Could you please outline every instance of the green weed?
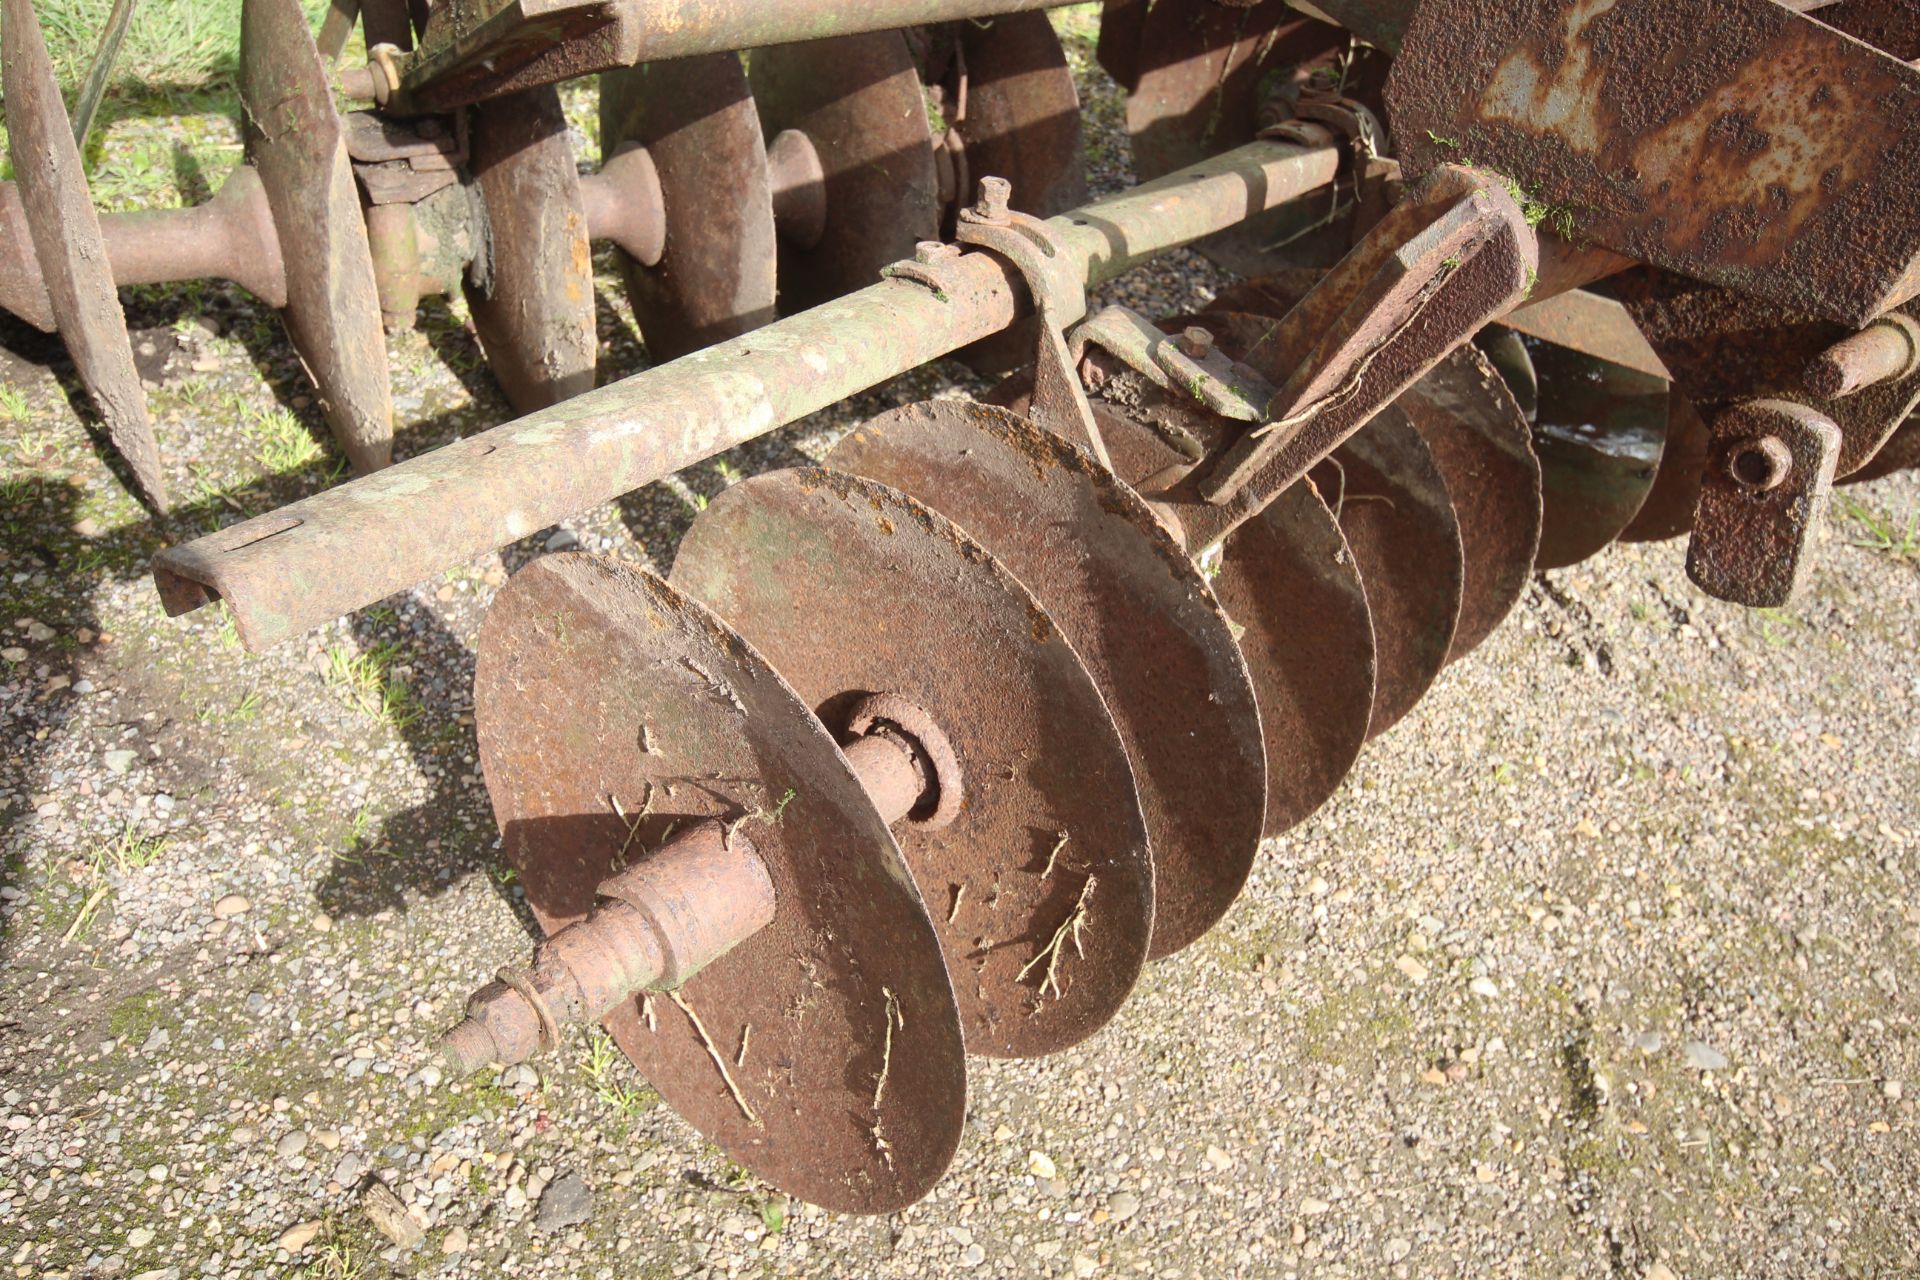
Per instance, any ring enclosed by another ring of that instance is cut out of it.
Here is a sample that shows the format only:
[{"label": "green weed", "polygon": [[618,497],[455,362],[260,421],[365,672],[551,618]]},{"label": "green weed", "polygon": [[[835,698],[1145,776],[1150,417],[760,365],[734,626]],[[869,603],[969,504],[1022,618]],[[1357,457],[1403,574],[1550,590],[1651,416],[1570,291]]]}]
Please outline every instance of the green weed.
[{"label": "green weed", "polygon": [[331,645],[325,653],[325,680],[344,692],[349,702],[368,717],[387,720],[395,729],[405,729],[418,716],[419,708],[410,688],[390,670],[401,655],[396,646],[383,642],[357,654],[344,644]]},{"label": "green weed", "polygon": [[29,413],[29,406],[24,394],[11,386],[0,384],[0,421],[23,422],[27,420]]},{"label": "green weed", "polygon": [[261,464],[278,475],[299,470],[323,458],[324,448],[312,433],[286,409],[277,407],[270,410],[252,412],[246,429],[256,444],[256,457]]},{"label": "green weed", "polygon": [[1911,512],[1903,529],[1896,516],[1884,514],[1850,497],[1842,496],[1835,499],[1836,508],[1847,518],[1853,527],[1847,541],[1848,545],[1878,552],[1902,563],[1920,562],[1920,507]]}]

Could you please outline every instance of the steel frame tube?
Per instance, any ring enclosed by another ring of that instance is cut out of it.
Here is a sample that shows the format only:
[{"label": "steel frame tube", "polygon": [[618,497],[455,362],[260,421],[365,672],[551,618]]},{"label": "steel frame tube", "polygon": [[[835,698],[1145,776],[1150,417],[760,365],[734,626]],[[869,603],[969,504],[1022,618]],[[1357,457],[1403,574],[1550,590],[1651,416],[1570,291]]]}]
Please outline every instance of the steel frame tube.
[{"label": "steel frame tube", "polygon": [[[245,647],[254,652],[366,605],[1004,330],[1032,309],[1017,271],[990,252],[967,252],[942,263],[938,286],[897,277],[351,482],[159,554],[152,568],[164,607],[174,616],[225,598]],[[1262,140],[1049,220],[1061,249],[1091,288],[1150,256],[1215,233],[1331,183],[1340,164],[1338,147]]]}]

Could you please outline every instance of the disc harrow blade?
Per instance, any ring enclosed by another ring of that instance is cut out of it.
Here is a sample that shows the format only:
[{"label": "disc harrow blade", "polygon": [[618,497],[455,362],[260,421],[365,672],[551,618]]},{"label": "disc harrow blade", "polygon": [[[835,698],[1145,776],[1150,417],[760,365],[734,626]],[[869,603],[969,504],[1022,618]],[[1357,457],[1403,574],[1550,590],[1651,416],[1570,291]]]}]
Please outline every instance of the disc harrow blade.
[{"label": "disc harrow blade", "polygon": [[783,237],[780,250],[779,285],[781,311],[791,313],[877,282],[882,267],[913,256],[915,243],[937,237],[943,206],[922,81],[903,33],[887,31],[757,49],[750,56],[750,82],[766,137],[797,129],[810,141],[821,165],[826,198],[824,228],[817,242],[804,249]]},{"label": "disc harrow blade", "polygon": [[1460,615],[1465,573],[1463,539],[1446,484],[1427,444],[1402,411],[1391,405],[1311,471],[1310,478],[1340,523],[1362,578],[1373,622],[1378,666],[1375,700],[1367,737],[1378,737],[1412,710],[1447,662]]},{"label": "disc harrow blade", "polygon": [[597,349],[591,248],[576,164],[557,90],[549,86],[526,90],[475,104],[469,118],[470,168],[484,213],[483,270],[464,275],[465,293],[490,366],[515,411],[529,413],[593,388]]},{"label": "disc harrow blade", "polygon": [[[18,216],[7,218],[16,232],[23,221],[43,280],[44,316],[60,334],[113,445],[132,473],[137,487],[157,511],[166,512],[169,501],[145,394],[140,382],[99,223],[55,75],[31,0],[5,0],[0,84],[4,85],[10,155],[17,180]],[[26,244],[16,237],[7,254],[22,255],[18,265],[25,267]]]},{"label": "disc harrow blade", "polygon": [[[1048,218],[1084,203],[1087,198],[1078,95],[1065,52],[1046,12],[1031,11],[958,24],[958,47],[966,75],[965,114],[951,123],[964,141],[965,169],[974,179],[992,174],[1010,180],[1023,212]],[[961,182],[961,196],[970,196],[969,184]]]},{"label": "disc harrow blade", "polygon": [[1668,430],[1669,393],[1665,381],[1550,344],[1526,343],[1525,348],[1537,388],[1538,406],[1533,427],[1534,446],[1541,463],[1545,519],[1537,562],[1540,569],[1564,568],[1590,557],[1620,537],[1646,503],[1655,483]]},{"label": "disc harrow blade", "polygon": [[951,746],[964,794],[949,824],[934,829],[905,822],[894,831],[942,935],[969,1052],[1018,1058],[1054,1052],[1085,1038],[1114,1015],[1137,979],[1152,933],[1154,887],[1148,840],[1125,748],[1081,660],[1046,610],[995,557],[954,524],[895,489],[843,473],[810,468],[767,474],[736,484],[714,499],[680,544],[672,580],[726,617],[793,685],[829,726],[843,728],[855,703],[869,694],[893,694],[924,710]]},{"label": "disc harrow blade", "polygon": [[[1255,692],[1267,766],[1264,835],[1279,835],[1305,819],[1330,797],[1351,768],[1365,742],[1375,699],[1376,645],[1365,589],[1356,561],[1336,520],[1310,485],[1294,485],[1258,515],[1235,529],[1203,571],[1212,592],[1226,611]],[[1152,477],[1184,461],[1159,433],[1130,416],[1103,405],[1095,413],[1116,467],[1129,476]]]},{"label": "disc harrow blade", "polygon": [[381,309],[366,228],[346,146],[345,126],[334,104],[332,83],[298,0],[242,0],[239,88],[248,129],[248,155],[265,189],[286,266],[284,324],[316,386],[323,411],[356,472],[385,467],[392,459],[392,411]]},{"label": "disc harrow blade", "polygon": [[828,459],[833,465],[901,489],[929,504],[977,538],[1032,590],[1086,665],[1127,748],[1153,852],[1156,903],[1150,957],[1161,958],[1191,943],[1223,915],[1245,882],[1261,839],[1265,769],[1256,695],[1230,626],[1190,559],[1134,493],[1081,449],[1008,410],[964,401],[936,401],[905,407],[864,424],[842,440]]},{"label": "disc harrow blade", "polygon": [[890,1213],[929,1192],[955,1153],[965,1118],[965,1054],[954,997],[933,925],[888,830],[830,735],[785,681],[723,621],[658,578],[580,552],[541,558],[514,575],[490,608],[480,638],[475,683],[475,730],[503,845],[541,927],[550,935],[587,915],[603,880],[683,825],[710,818],[735,823],[763,860],[774,885],[774,919],[672,992],[630,998],[604,1020],[613,1037],[669,1104],[741,1165],[795,1196],[842,1212]]},{"label": "disc harrow blade", "polygon": [[725,53],[647,64],[602,74],[600,120],[603,157],[612,157],[627,143],[647,147],[661,190],[665,230],[663,257],[651,267],[619,252],[621,270],[649,355],[661,362],[758,328],[775,317],[777,250],[773,200],[760,118],[738,55]]}]

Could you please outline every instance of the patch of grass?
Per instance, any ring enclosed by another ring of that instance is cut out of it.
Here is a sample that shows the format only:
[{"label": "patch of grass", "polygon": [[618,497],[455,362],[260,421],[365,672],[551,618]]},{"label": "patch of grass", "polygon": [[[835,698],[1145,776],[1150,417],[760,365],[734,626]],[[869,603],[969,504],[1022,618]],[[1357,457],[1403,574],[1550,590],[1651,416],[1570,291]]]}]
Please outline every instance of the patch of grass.
[{"label": "patch of grass", "polygon": [[163,837],[141,836],[130,821],[115,839],[92,849],[87,858],[87,870],[81,881],[88,888],[80,908],[64,933],[62,941],[72,941],[85,935],[112,894],[111,873],[123,874],[149,866],[166,848],[168,841]]},{"label": "patch of grass", "polygon": [[325,681],[345,693],[349,702],[369,717],[386,720],[396,729],[405,729],[419,715],[419,706],[410,689],[392,670],[401,653],[396,646],[382,641],[361,653],[355,653],[345,644],[331,645],[326,652]]},{"label": "patch of grass", "polygon": [[256,444],[256,459],[275,474],[285,474],[299,470],[320,460],[324,455],[324,448],[312,432],[286,409],[276,407],[270,410],[250,412],[246,431]]},{"label": "patch of grass", "polygon": [[623,1127],[652,1108],[659,1100],[659,1095],[648,1086],[633,1087],[617,1077],[631,1068],[610,1036],[602,1029],[595,1027],[588,1030],[586,1052],[582,1060],[582,1068],[593,1088],[596,1098],[619,1116]]},{"label": "patch of grass", "polygon": [[145,1038],[160,1022],[168,999],[158,990],[148,990],[124,999],[115,1006],[108,1016],[108,1032],[115,1039],[125,1041]]},{"label": "patch of grass", "polygon": [[1848,545],[1877,552],[1903,563],[1920,563],[1920,507],[1910,512],[1903,528],[1898,517],[1883,513],[1851,497],[1837,496],[1835,506],[1851,525]]},{"label": "patch of grass", "polygon": [[24,422],[28,419],[29,411],[28,403],[23,393],[8,385],[0,384],[0,421],[13,422]]}]

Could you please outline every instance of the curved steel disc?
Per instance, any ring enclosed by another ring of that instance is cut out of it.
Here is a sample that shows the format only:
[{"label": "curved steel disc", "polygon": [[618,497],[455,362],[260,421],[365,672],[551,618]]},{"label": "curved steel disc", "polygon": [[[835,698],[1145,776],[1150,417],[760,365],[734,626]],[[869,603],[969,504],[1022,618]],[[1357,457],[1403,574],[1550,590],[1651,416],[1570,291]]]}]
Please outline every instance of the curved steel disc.
[{"label": "curved steel disc", "polygon": [[[479,748],[505,851],[543,928],[550,934],[587,914],[599,884],[633,849],[658,845],[670,822],[771,810],[790,794],[777,820],[751,820],[746,829],[775,882],[775,919],[688,981],[679,993],[727,1065],[725,1078],[688,1014],[663,994],[628,1001],[605,1020],[620,1045],[672,1107],[743,1166],[797,1197],[842,1211],[873,1213],[902,1208],[930,1190],[952,1157],[964,1123],[964,1049],[952,990],[931,921],[892,839],[829,734],[787,684],[723,622],[655,576],[577,553],[541,558],[515,574],[489,610],[479,644],[474,696]],[[755,1114],[751,1121],[728,1087],[728,1077]]]},{"label": "curved steel disc", "polygon": [[1308,474],[1340,522],[1358,567],[1373,618],[1377,660],[1376,698],[1367,737],[1379,736],[1413,708],[1447,662],[1461,609],[1465,571],[1462,535],[1445,481],[1424,440],[1402,411],[1390,405]]},{"label": "curved steel disc", "polygon": [[262,182],[285,259],[287,303],[283,314],[290,335],[315,384],[324,413],[356,472],[375,470],[391,462],[392,414],[384,333],[371,252],[346,147],[345,128],[334,103],[328,68],[322,61],[299,0],[243,0],[239,84],[248,129],[248,155]]},{"label": "curved steel disc", "polygon": [[1230,626],[1190,559],[1134,493],[1079,448],[1010,411],[973,402],[947,400],[907,406],[865,424],[846,436],[829,457],[831,464],[901,489],[930,503],[980,541],[1034,592],[1083,661],[1105,699],[1132,765],[1153,854],[1155,897],[1151,958],[1161,958],[1187,945],[1219,920],[1243,887],[1262,835],[1265,768],[1256,696]]},{"label": "curved steel disc", "polygon": [[[839,472],[810,468],[764,475],[734,485],[715,498],[680,544],[673,579],[727,617],[837,729],[862,693],[895,692],[923,708],[944,731],[961,763],[964,798],[954,822],[935,831],[903,824],[894,832],[936,919],[951,970],[969,1051],[996,1056],[1032,1056],[1059,1050],[1091,1034],[1119,1009],[1145,961],[1153,916],[1153,880],[1147,838],[1124,747],[1085,667],[1044,609],[992,555],[953,524],[895,489]],[[1057,933],[1080,918],[1076,941]],[[1051,953],[1058,988],[1046,984]]]},{"label": "curved steel disc", "polygon": [[612,156],[624,142],[646,146],[660,182],[666,233],[664,256],[655,267],[646,267],[620,252],[621,268],[645,345],[656,360],[667,360],[758,328],[774,319],[777,253],[772,195],[760,122],[738,55],[724,53],[646,64],[601,75],[602,156]]},{"label": "curved steel disc", "polygon": [[1592,556],[1619,537],[1643,507],[1654,485],[1668,428],[1668,393],[1665,381],[1553,345],[1529,341],[1525,346],[1537,379],[1539,403],[1534,426],[1534,445],[1542,467],[1544,521],[1537,568],[1564,568]]},{"label": "curved steel disc", "polygon": [[145,394],[140,381],[99,224],[53,68],[31,0],[5,0],[0,64],[11,158],[17,181],[21,214],[30,235],[50,319],[60,333],[115,448],[127,464],[141,493],[161,513],[168,509],[168,498]]},{"label": "curved steel disc", "polygon": [[1395,402],[1422,435],[1445,481],[1461,532],[1465,573],[1460,615],[1448,660],[1457,660],[1479,644],[1506,618],[1525,590],[1540,542],[1543,522],[1542,469],[1532,449],[1530,427],[1504,383],[1483,356],[1470,344],[1451,353]]},{"label": "curved steel disc", "polygon": [[750,56],[750,82],[767,138],[797,128],[812,142],[824,173],[826,212],[824,235],[815,247],[803,251],[783,241],[780,246],[779,285],[781,309],[789,314],[877,282],[882,267],[912,256],[916,242],[937,238],[942,214],[937,172],[924,95],[914,58],[901,31],[884,31],[757,49]]},{"label": "curved steel disc", "polygon": [[[1267,765],[1265,834],[1272,836],[1291,829],[1325,802],[1349,771],[1366,739],[1375,695],[1375,641],[1363,583],[1340,527],[1310,485],[1295,485],[1229,534],[1210,585],[1232,623],[1256,694]],[[1096,411],[1103,437],[1117,465],[1128,475],[1151,476],[1183,460],[1156,432],[1127,416],[1100,405]]]},{"label": "curved steel disc", "polygon": [[597,352],[591,249],[578,172],[557,90],[544,85],[479,103],[470,108],[470,165],[487,221],[485,288],[477,287],[469,273],[464,289],[488,362],[515,411],[528,414],[594,387]]},{"label": "curved steel disc", "polygon": [[966,115],[953,124],[964,141],[967,172],[975,179],[993,174],[1010,180],[1015,207],[1037,217],[1050,217],[1083,204],[1087,197],[1081,138],[1079,98],[1065,52],[1046,12],[1030,11],[957,24],[967,75]]},{"label": "curved steel disc", "polygon": [[1622,542],[1648,542],[1668,540],[1691,532],[1710,449],[1710,437],[1706,423],[1691,400],[1670,388],[1667,404],[1668,430],[1651,489],[1637,514],[1619,537]]}]

